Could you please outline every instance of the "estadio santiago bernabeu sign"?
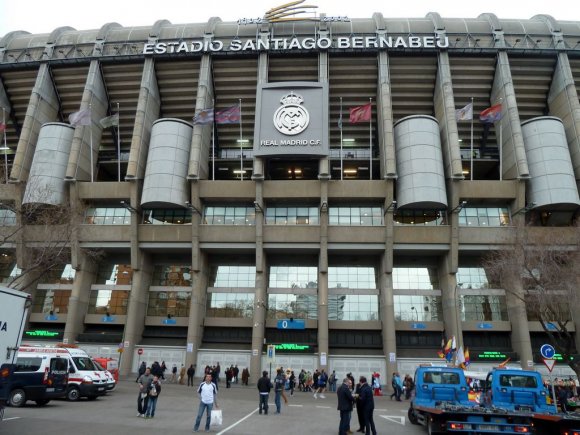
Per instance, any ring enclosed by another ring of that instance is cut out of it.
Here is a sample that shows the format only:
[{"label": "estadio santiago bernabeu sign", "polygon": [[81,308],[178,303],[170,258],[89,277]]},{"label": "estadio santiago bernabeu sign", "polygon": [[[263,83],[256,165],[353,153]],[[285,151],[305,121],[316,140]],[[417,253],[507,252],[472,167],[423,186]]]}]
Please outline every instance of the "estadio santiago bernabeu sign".
[{"label": "estadio santiago bernabeu sign", "polygon": [[326,83],[308,82],[284,82],[278,83],[261,84],[258,88],[256,103],[256,113],[254,137],[254,156],[289,155],[304,155],[327,156],[329,151],[328,128],[328,87]]}]

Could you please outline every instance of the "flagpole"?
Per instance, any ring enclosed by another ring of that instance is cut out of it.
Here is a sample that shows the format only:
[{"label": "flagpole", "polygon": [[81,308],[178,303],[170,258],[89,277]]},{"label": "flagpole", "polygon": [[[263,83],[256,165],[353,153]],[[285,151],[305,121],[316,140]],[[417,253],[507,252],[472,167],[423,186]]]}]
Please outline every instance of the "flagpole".
[{"label": "flagpole", "polygon": [[370,154],[369,159],[369,165],[370,179],[371,181],[373,177],[372,174],[372,97],[369,98],[370,109],[369,130],[369,150]]},{"label": "flagpole", "polygon": [[4,107],[2,109],[3,113],[4,137],[4,150],[3,148],[4,154],[5,176],[5,183],[8,184],[8,172],[7,151],[8,150],[7,143],[7,134],[6,115],[6,111]]},{"label": "flagpole", "polygon": [[122,181],[121,180],[121,160],[120,139],[120,106],[118,102],[117,103],[117,114],[118,118],[117,129],[117,143],[118,165],[118,182]]},{"label": "flagpole", "polygon": [[92,126],[92,103],[90,103],[89,106],[90,122],[89,126],[90,130],[90,161],[91,169],[90,173],[91,177],[91,184],[94,180],[93,157],[93,147]]},{"label": "flagpole", "polygon": [[471,118],[471,122],[470,135],[471,139],[470,152],[471,157],[470,162],[471,163],[470,170],[470,180],[473,181],[473,163],[474,165],[473,159],[474,149],[473,136],[474,138],[473,131],[474,126],[473,119],[473,107],[474,99],[475,98],[471,97],[471,113],[472,111]]},{"label": "flagpole", "polygon": [[343,99],[344,98],[340,97],[340,116],[339,114],[340,128],[340,176],[341,182],[343,179],[343,133],[342,122],[342,118],[343,106],[342,108]]},{"label": "flagpole", "polygon": [[241,181],[243,181],[243,156],[242,127],[242,100],[240,97],[239,102],[239,109],[240,117],[239,121],[240,127],[240,176]]},{"label": "flagpole", "polygon": [[[216,127],[215,120],[214,118],[214,122],[211,123],[212,129],[212,180],[215,180],[215,129]],[[212,97],[212,107],[213,109],[215,103]]]}]

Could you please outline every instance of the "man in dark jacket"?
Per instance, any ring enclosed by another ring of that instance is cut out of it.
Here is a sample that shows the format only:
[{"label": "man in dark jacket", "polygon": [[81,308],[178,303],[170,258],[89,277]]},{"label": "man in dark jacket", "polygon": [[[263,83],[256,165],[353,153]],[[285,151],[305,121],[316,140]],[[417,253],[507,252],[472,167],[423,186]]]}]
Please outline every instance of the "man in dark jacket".
[{"label": "man in dark jacket", "polygon": [[[359,381],[360,387],[360,392],[358,397],[358,401],[360,404],[363,416],[364,422],[365,434],[368,435],[377,435],[373,417],[374,407],[374,401],[372,388],[368,385],[366,377],[361,376]],[[358,411],[358,405],[357,408]]]},{"label": "man in dark jacket", "polygon": [[263,370],[263,376],[258,380],[257,387],[259,391],[259,414],[262,414],[262,410],[267,416],[268,412],[268,405],[269,393],[273,386],[268,376],[268,372]]},{"label": "man in dark jacket", "polygon": [[338,388],[337,393],[338,404],[337,409],[339,410],[340,414],[339,435],[346,435],[349,430],[350,422],[350,417],[353,407],[354,398],[351,391],[352,385],[350,379],[344,378],[342,385]]},{"label": "man in dark jacket", "polygon": [[362,385],[360,382],[355,385],[354,395],[356,402],[356,407],[359,426],[356,432],[364,432],[365,430],[364,415],[363,404],[360,398],[361,391]]}]

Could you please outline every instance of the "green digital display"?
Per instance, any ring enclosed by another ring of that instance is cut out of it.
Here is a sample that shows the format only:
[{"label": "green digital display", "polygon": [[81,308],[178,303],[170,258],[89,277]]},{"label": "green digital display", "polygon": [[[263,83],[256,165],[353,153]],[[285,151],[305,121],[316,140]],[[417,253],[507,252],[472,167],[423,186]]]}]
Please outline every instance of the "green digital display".
[{"label": "green digital display", "polygon": [[508,358],[508,355],[504,353],[495,351],[486,351],[477,354],[477,359],[482,360],[504,360]]},{"label": "green digital display", "polygon": [[25,336],[32,337],[43,337],[47,338],[59,336],[60,333],[58,332],[49,331],[45,330],[33,330],[31,331],[25,331]]},{"label": "green digital display", "polygon": [[310,349],[310,345],[302,345],[291,343],[283,343],[281,344],[276,344],[275,347],[276,351],[306,351]]}]

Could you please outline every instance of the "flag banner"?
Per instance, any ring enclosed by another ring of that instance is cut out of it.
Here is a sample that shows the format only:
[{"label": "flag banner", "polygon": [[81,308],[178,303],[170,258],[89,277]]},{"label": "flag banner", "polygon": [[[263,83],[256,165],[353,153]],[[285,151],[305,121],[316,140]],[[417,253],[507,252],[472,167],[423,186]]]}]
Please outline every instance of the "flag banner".
[{"label": "flag banner", "polygon": [[82,110],[69,114],[69,123],[73,126],[82,125],[86,126],[87,125],[91,125],[91,109],[82,109]]},{"label": "flag banner", "polygon": [[213,123],[214,119],[214,109],[212,108],[206,108],[208,109],[203,109],[198,112],[194,115],[193,122],[194,125],[205,125]]},{"label": "flag banner", "polygon": [[449,339],[444,349],[445,357],[445,359],[449,362],[451,362],[453,355],[453,349],[452,347],[453,343],[453,339]]},{"label": "flag banner", "polygon": [[215,120],[216,124],[235,124],[240,123],[241,114],[239,105],[235,105],[221,110],[216,112],[215,113]]},{"label": "flag banner", "polygon": [[99,121],[100,125],[104,128],[109,128],[113,126],[118,126],[119,124],[119,114],[117,113],[110,116],[103,118]]},{"label": "flag banner", "polygon": [[463,348],[460,346],[457,352],[456,357],[456,365],[460,367],[465,368],[465,362]]},{"label": "flag banner", "polygon": [[470,364],[470,357],[469,350],[466,346],[466,349],[464,353],[464,363],[467,368]]},{"label": "flag banner", "polygon": [[441,343],[440,348],[437,352],[438,357],[442,359],[446,358],[445,357],[445,340],[443,337]]},{"label": "flag banner", "polygon": [[485,123],[493,123],[500,120],[502,115],[502,104],[496,104],[482,111],[479,116],[480,120]]},{"label": "flag banner", "polygon": [[351,124],[362,122],[367,122],[371,120],[372,108],[370,102],[361,106],[353,107],[349,109],[350,116],[349,118]]},{"label": "flag banner", "polygon": [[456,110],[455,117],[456,117],[456,121],[468,121],[473,119],[473,103],[469,103],[464,107],[460,109]]},{"label": "flag banner", "polygon": [[1,132],[5,131],[7,127],[6,124],[0,121],[0,132]]}]

